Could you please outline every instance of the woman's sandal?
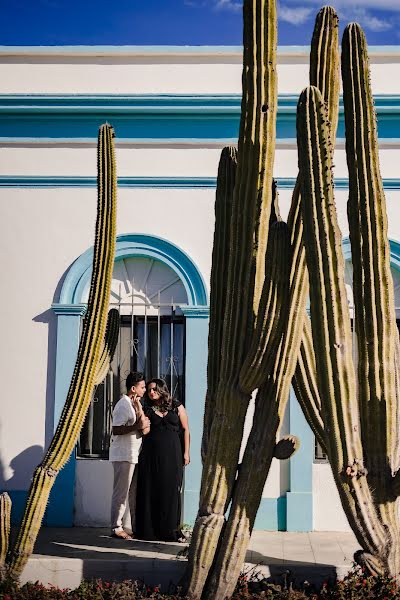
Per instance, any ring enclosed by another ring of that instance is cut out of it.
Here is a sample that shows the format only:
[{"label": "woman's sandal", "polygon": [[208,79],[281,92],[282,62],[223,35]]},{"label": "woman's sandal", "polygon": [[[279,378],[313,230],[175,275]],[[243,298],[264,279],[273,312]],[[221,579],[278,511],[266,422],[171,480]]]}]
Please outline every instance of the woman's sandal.
[{"label": "woman's sandal", "polygon": [[121,531],[113,531],[112,535],[110,536],[112,537],[125,540],[132,541],[133,539],[128,533],[123,530]]}]

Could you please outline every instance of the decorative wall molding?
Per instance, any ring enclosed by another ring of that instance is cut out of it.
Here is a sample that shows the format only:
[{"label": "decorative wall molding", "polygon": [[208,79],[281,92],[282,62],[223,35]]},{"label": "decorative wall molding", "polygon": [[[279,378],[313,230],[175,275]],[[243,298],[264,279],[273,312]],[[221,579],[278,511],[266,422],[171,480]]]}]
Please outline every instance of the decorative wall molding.
[{"label": "decorative wall molding", "polygon": [[[36,95],[17,94],[13,95],[0,95],[0,143],[22,140],[52,140],[87,141],[96,139],[99,125],[107,120],[115,126],[117,140],[152,140],[199,141],[237,140],[239,126],[241,94],[209,95]],[[380,139],[400,139],[400,95],[375,95],[375,101]],[[294,140],[296,136],[296,111],[298,95],[284,93],[278,97],[277,140]],[[341,100],[339,122],[337,135],[338,139],[344,138],[343,106]]]},{"label": "decorative wall molding", "polygon": [[[94,188],[98,185],[96,177],[84,176],[14,176],[0,175],[0,188],[58,188],[62,187],[85,188]],[[118,187],[123,188],[140,188],[144,189],[149,188],[155,189],[164,188],[182,189],[201,188],[216,188],[216,177],[185,177],[118,177]],[[283,178],[277,177],[276,179],[279,190],[289,189],[293,189],[296,181],[295,178],[287,177]],[[384,178],[383,183],[385,190],[400,190],[400,178]],[[347,190],[349,186],[349,182],[347,178],[335,178],[335,189],[342,190]]]}]

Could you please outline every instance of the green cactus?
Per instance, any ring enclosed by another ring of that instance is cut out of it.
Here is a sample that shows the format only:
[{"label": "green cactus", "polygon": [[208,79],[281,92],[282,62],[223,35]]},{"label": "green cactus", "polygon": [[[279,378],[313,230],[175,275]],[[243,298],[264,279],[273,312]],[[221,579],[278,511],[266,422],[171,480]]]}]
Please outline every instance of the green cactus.
[{"label": "green cactus", "polygon": [[95,386],[100,384],[104,379],[109,371],[114,355],[117,346],[119,334],[120,315],[117,309],[109,309],[105,334],[101,349],[97,370],[95,377]]},{"label": "green cactus", "polygon": [[10,534],[10,522],[12,503],[10,497],[7,492],[0,493],[0,525],[1,529],[0,548],[0,575],[3,576],[5,569],[5,563],[8,550]]},{"label": "green cactus", "polygon": [[[346,150],[349,173],[349,190],[348,213],[354,272],[353,278],[355,310],[354,321],[357,340],[357,365],[353,360],[352,338],[344,279],[344,261],[341,248],[341,234],[338,226],[333,191],[330,127],[323,101],[317,89],[309,88],[302,93],[298,107],[298,145],[303,198],[304,236],[310,281],[312,335],[315,352],[315,377],[318,387],[318,395],[304,388],[301,395],[310,424],[322,440],[329,459],[345,513],[362,549],[354,557],[372,573],[397,575],[400,571],[400,535],[398,514],[399,442],[398,421],[399,339],[396,327],[385,199],[379,168],[377,135],[372,93],[370,88],[367,46],[363,32],[357,24],[350,24],[344,32],[342,46],[342,69],[346,133]],[[314,371],[313,361],[307,351],[303,355],[305,370]]]},{"label": "green cactus", "polygon": [[221,155],[218,170],[217,185],[215,205],[215,229],[212,258],[212,265],[210,283],[210,320],[208,344],[209,348],[207,371],[207,390],[204,417],[202,443],[202,458],[204,462],[207,451],[217,388],[218,384],[220,367],[220,356],[222,337],[222,331],[225,309],[225,304],[220,301],[226,290],[228,274],[228,263],[231,234],[231,218],[234,186],[236,177],[237,161],[237,149],[231,146],[223,149]]},{"label": "green cactus", "polygon": [[87,313],[84,324],[76,363],[65,405],[52,441],[41,464],[35,469],[20,529],[14,546],[7,559],[7,574],[17,580],[33,550],[51,490],[57,475],[69,458],[78,438],[93,392],[106,325],[112,272],[114,261],[116,230],[116,187],[115,155],[113,139],[115,133],[110,125],[102,125],[99,131],[98,154],[98,201],[92,276]]},{"label": "green cactus", "polygon": [[[265,26],[264,51],[266,63],[274,64],[275,54],[268,56],[269,52],[274,52],[275,32],[275,3],[252,2],[244,4],[244,59],[242,116],[239,140],[238,163],[231,221],[230,256],[222,294],[213,296],[216,286],[212,286],[212,303],[226,307],[219,345],[210,347],[210,361],[222,358],[221,365],[214,366],[216,377],[210,384],[217,390],[212,408],[210,394],[208,398],[208,412],[213,415],[203,436],[208,444],[203,475],[200,508],[189,553],[188,584],[189,597],[219,600],[231,594],[240,571],[272,458],[286,459],[298,448],[298,440],[293,436],[288,436],[276,444],[276,438],[287,401],[291,380],[295,371],[304,329],[307,325],[305,309],[308,293],[308,281],[302,237],[300,182],[296,186],[289,218],[289,229],[281,222],[271,226],[262,292],[254,283],[254,294],[243,295],[243,289],[237,283],[242,281],[232,274],[232,269],[242,268],[243,260],[250,266],[249,235],[257,242],[266,237],[265,226],[262,233],[257,227],[257,212],[252,226],[241,229],[243,216],[252,214],[242,207],[242,193],[247,205],[255,187],[250,185],[252,173],[247,170],[244,182],[244,164],[253,165],[253,147],[246,145],[249,130],[258,141],[257,122],[252,121],[257,92],[268,82],[257,80],[262,70],[252,62],[253,55],[258,59],[260,53],[259,30]],[[338,56],[337,17],[333,9],[327,8],[318,14],[313,41],[312,62],[318,63],[312,72],[322,80],[326,97],[334,111],[338,112]],[[243,407],[247,407],[249,396],[258,387],[253,423],[242,463],[234,485],[226,486],[226,473],[235,463],[243,425]],[[250,321],[253,330],[249,334],[237,317],[246,313],[244,302],[250,302],[252,297],[255,320]],[[280,219],[275,187],[265,213],[270,216],[270,223]],[[223,239],[228,247],[226,228],[220,231],[216,222],[215,240]],[[289,253],[277,248],[276,235],[286,240]],[[231,500],[228,520],[221,535],[222,515]],[[212,332],[216,327],[212,311],[210,316]],[[263,188],[258,186],[256,192],[258,198],[263,196]],[[254,50],[250,53],[248,45],[254,36]],[[228,358],[232,371],[223,372]],[[308,383],[299,375],[301,385]],[[222,267],[213,263],[213,270]],[[207,576],[207,587],[202,591]],[[239,380],[235,379],[239,367]],[[264,16],[270,14],[269,22]],[[266,139],[266,148],[271,147]]]},{"label": "green cactus", "polygon": [[[239,389],[239,372],[253,332],[254,316],[257,312],[264,279],[265,258],[272,199],[272,170],[274,153],[277,100],[276,69],[276,1],[244,0],[244,57],[242,113],[238,149],[238,160],[231,218],[231,235],[227,283],[221,297],[215,300],[225,306],[221,345],[219,373],[207,450],[204,461],[199,511],[190,546],[186,585],[190,596],[200,597],[213,560],[224,521],[225,506],[230,499],[237,469],[243,427],[250,396]],[[219,355],[216,348],[211,350],[215,356]]]}]

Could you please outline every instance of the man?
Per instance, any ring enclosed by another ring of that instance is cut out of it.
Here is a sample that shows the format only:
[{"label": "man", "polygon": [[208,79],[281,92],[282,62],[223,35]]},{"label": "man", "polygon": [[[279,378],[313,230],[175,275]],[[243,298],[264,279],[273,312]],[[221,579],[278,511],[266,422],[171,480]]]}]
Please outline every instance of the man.
[{"label": "man", "polygon": [[109,459],[113,463],[114,476],[113,491],[111,507],[111,522],[112,536],[126,540],[132,540],[131,536],[124,530],[122,525],[127,503],[129,500],[132,533],[135,531],[135,515],[136,503],[137,465],[143,430],[147,431],[150,426],[149,420],[144,414],[140,400],[146,391],[143,373],[130,372],[126,381],[127,394],[123,396],[115,405],[112,418],[112,434],[110,446]]}]

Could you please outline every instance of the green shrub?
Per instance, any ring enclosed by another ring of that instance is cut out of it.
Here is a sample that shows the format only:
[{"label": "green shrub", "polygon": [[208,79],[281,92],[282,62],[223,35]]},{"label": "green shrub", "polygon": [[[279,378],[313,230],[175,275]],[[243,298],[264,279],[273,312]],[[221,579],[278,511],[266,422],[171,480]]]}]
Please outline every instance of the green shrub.
[{"label": "green shrub", "polygon": [[[332,583],[325,583],[319,591],[315,590],[313,586],[304,582],[300,589],[295,589],[287,576],[281,584],[274,584],[254,575],[241,575],[231,600],[263,599],[268,600],[364,600],[370,599],[385,600],[400,600],[400,586],[394,578],[368,576],[357,566],[342,580]],[[20,587],[14,582],[6,581],[0,582],[0,600],[140,600],[146,598],[151,598],[155,600],[184,600],[176,591],[168,593],[163,591],[157,586],[153,588],[139,581],[107,582],[98,580],[82,582],[80,586],[74,590],[46,587],[39,583],[27,583]]]}]

